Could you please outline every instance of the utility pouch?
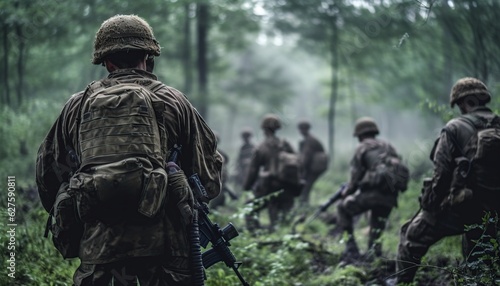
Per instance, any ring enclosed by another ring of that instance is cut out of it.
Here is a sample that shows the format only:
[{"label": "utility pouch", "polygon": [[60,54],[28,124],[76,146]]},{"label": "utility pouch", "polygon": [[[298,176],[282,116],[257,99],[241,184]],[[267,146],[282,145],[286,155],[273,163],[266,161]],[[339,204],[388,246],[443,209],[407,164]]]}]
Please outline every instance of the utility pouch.
[{"label": "utility pouch", "polygon": [[420,199],[421,207],[425,210],[430,211],[434,211],[436,210],[435,205],[436,198],[432,191],[432,178],[424,178],[423,182],[423,186],[422,186]]},{"label": "utility pouch", "polygon": [[[158,195],[160,198],[156,206],[138,207],[142,202],[141,198],[145,199],[143,204],[152,201],[155,194],[153,194],[153,187],[157,185],[166,185],[166,177],[161,184],[161,175],[152,174],[152,165],[150,161],[144,158],[137,157],[133,157],[111,163],[99,165],[89,168],[88,170],[80,171],[70,179],[70,189],[74,190],[77,194],[77,208],[80,219],[85,222],[91,222],[97,219],[111,223],[120,219],[125,214],[130,214],[141,208],[146,216],[155,215],[158,207],[162,205],[163,199],[160,197],[165,195],[165,190]],[[146,178],[150,178],[150,186],[145,184]],[[146,188],[151,191],[145,191]]]},{"label": "utility pouch", "polygon": [[146,216],[151,218],[156,216],[161,209],[167,196],[167,191],[168,177],[164,168],[158,168],[153,170],[150,174],[146,176],[144,188],[141,195],[138,206],[138,212]]},{"label": "utility pouch", "polygon": [[147,159],[139,158],[128,158],[117,162],[101,165],[91,168],[94,186],[97,191],[99,201],[104,204],[114,203],[117,200],[133,203],[138,201],[143,187],[143,179],[144,169],[152,169],[151,163]]},{"label": "utility pouch", "polygon": [[470,160],[464,157],[460,157],[455,159],[455,161],[457,166],[454,171],[451,186],[450,192],[446,201],[449,206],[453,208],[458,208],[463,204],[473,198],[473,194],[472,190],[467,187],[467,181],[469,172],[471,169],[471,164]]},{"label": "utility pouch", "polygon": [[84,229],[83,224],[79,219],[77,214],[75,193],[70,189],[67,183],[61,186],[56,196],[55,202],[51,211],[48,219],[45,234],[47,238],[49,229],[52,234],[52,240],[54,245],[64,258],[73,258],[78,256],[80,247],[80,242]]}]

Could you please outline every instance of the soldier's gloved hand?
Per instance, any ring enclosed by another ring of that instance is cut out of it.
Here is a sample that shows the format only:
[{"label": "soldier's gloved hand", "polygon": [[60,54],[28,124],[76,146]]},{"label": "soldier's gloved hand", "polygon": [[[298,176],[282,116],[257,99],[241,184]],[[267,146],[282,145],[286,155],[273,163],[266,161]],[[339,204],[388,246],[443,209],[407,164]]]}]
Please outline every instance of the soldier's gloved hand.
[{"label": "soldier's gloved hand", "polygon": [[193,219],[194,197],[185,175],[182,170],[178,170],[177,172],[169,174],[168,181],[169,186],[168,187],[170,199],[176,204],[183,220],[186,225],[190,225]]}]

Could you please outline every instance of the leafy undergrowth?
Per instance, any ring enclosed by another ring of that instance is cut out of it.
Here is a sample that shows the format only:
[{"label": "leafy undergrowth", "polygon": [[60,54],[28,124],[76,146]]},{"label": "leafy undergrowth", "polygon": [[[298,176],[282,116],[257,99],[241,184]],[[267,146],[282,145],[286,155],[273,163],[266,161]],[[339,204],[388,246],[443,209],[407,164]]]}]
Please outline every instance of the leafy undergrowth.
[{"label": "leafy undergrowth", "polygon": [[[357,260],[347,265],[342,262],[341,255],[344,249],[345,238],[333,232],[335,207],[331,207],[326,214],[306,225],[300,218],[307,218],[315,211],[315,207],[296,209],[289,223],[279,226],[273,234],[264,229],[258,233],[250,233],[245,230],[244,219],[246,194],[241,194],[239,201],[229,201],[227,206],[212,212],[211,218],[222,226],[231,221],[241,234],[231,241],[231,248],[238,260],[242,262],[240,271],[251,286],[272,285],[318,286],[339,285],[385,285],[384,281],[395,273],[395,260],[399,238],[399,227],[406,220],[411,218],[417,210],[418,185],[413,184],[411,189],[400,197],[399,208],[394,210],[381,240],[383,247],[383,256],[372,260],[366,259]],[[71,285],[73,272],[78,266],[78,260],[63,260],[52,245],[50,239],[43,238],[46,215],[38,203],[28,202],[19,213],[19,220],[17,229],[16,268],[15,279],[8,278],[6,269],[8,262],[3,258],[1,265],[3,272],[0,276],[0,285]],[[495,285],[495,276],[500,272],[498,268],[498,239],[490,238],[491,245],[496,248],[496,268],[486,275],[484,269],[477,265],[462,264],[460,236],[444,239],[432,247],[424,258],[413,285]],[[207,286],[241,285],[236,275],[221,262],[207,269]],[[362,252],[366,251],[368,232],[367,216],[361,215],[357,221],[355,234],[359,246]],[[327,199],[331,190],[325,189],[334,183],[324,181],[318,184],[318,189],[313,200],[313,205],[318,205]],[[0,225],[2,251],[3,257],[8,257],[9,252],[6,247],[8,240],[6,224]],[[260,216],[264,226],[268,224],[267,216],[264,211]],[[2,213],[1,221],[7,221],[6,214]]]}]

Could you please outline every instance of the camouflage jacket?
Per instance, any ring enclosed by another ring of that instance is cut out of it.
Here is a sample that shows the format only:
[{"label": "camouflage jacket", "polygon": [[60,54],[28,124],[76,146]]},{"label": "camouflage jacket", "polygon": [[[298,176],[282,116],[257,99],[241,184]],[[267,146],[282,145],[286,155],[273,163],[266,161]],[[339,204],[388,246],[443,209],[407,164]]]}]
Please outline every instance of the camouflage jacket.
[{"label": "camouflage jacket", "polygon": [[[152,219],[138,216],[113,225],[106,225],[98,221],[86,224],[80,247],[80,257],[83,263],[96,264],[107,263],[127,257],[168,255],[166,256],[188,257],[189,251],[187,229],[179,217],[167,205],[164,217]],[[194,173],[198,173],[210,197],[215,197],[219,194],[221,185],[221,171],[222,159],[217,150],[215,135],[183,94],[172,88],[165,85],[156,92],[153,102],[163,102],[164,110],[163,114],[167,133],[167,148],[170,149],[175,144],[182,144],[183,151],[179,164],[188,176]],[[78,150],[78,125],[83,91],[72,96],[66,104],[38,150],[36,169],[36,179],[39,190],[39,194],[47,211],[51,209],[58,189],[64,183],[69,181],[72,171],[78,168],[69,154],[69,150]],[[122,69],[109,74],[108,78],[113,78],[121,82],[140,82],[156,80],[156,76],[145,71],[133,69]]]},{"label": "camouflage jacket", "polygon": [[240,147],[237,160],[237,170],[239,174],[244,174],[246,171],[250,163],[252,156],[253,152],[255,148],[254,144],[250,143],[245,143]]},{"label": "camouflage jacket", "polygon": [[271,171],[272,166],[278,159],[278,154],[280,150],[290,153],[294,153],[294,151],[290,144],[285,140],[283,140],[275,136],[270,136],[265,138],[264,142],[257,146],[253,153],[248,172],[246,176],[245,182],[243,186],[245,190],[251,189],[257,180],[261,172],[268,176]]},{"label": "camouflage jacket", "polygon": [[[351,161],[350,179],[347,186],[346,194],[352,194],[361,188],[361,183],[367,172],[368,171],[374,169],[380,160],[380,156],[391,156],[398,157],[397,153],[394,147],[389,143],[379,139],[371,138],[367,138],[360,143],[357,147],[354,155]],[[395,198],[398,194],[384,190],[371,190],[374,191],[380,191],[380,192],[388,195],[388,200],[390,200],[392,205],[396,203]],[[368,190],[360,190],[364,192]]]},{"label": "camouflage jacket", "polygon": [[[474,127],[460,116],[449,121],[442,130],[431,153],[430,157],[434,164],[434,168],[432,182],[432,186],[428,193],[424,194],[424,198],[431,197],[424,200],[431,205],[423,206],[427,209],[437,210],[447,198],[450,192],[450,188],[452,183],[454,170],[457,166],[455,159],[464,156],[471,160],[475,150],[470,150],[473,144],[469,144],[470,138],[477,138],[473,135],[477,132]],[[496,115],[491,110],[485,107],[479,107],[468,114],[482,118],[490,119]]]},{"label": "camouflage jacket", "polygon": [[318,139],[312,135],[308,134],[303,140],[299,142],[299,146],[300,160],[303,170],[305,177],[310,172],[313,163],[313,157],[315,153],[324,152],[324,148]]},{"label": "camouflage jacket", "polygon": [[229,173],[228,169],[229,163],[229,156],[223,151],[219,149],[218,150],[219,154],[221,154],[223,161],[221,177],[221,182],[223,185],[226,184],[229,177]]}]

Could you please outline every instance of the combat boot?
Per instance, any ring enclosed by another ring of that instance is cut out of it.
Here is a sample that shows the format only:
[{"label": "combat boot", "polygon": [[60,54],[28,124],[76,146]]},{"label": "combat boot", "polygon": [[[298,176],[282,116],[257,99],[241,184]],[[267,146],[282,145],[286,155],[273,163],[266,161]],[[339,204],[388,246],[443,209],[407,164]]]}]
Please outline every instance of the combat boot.
[{"label": "combat boot", "polygon": [[355,262],[360,259],[361,255],[360,254],[359,249],[353,235],[349,235],[349,237],[346,243],[346,247],[344,251],[341,255],[341,263],[345,265],[351,264]]}]

